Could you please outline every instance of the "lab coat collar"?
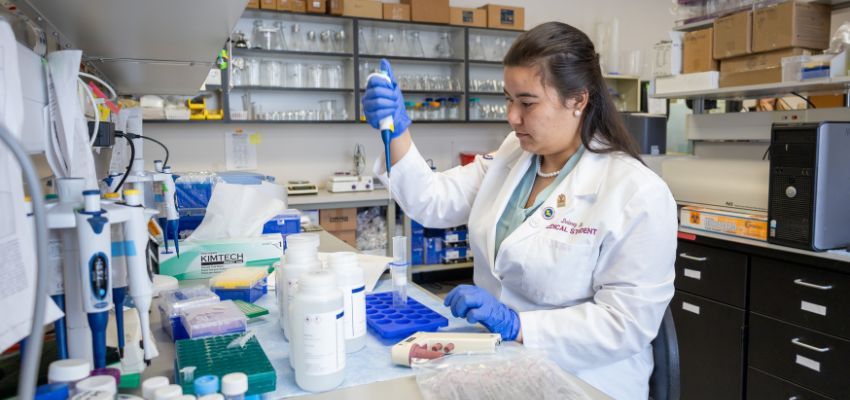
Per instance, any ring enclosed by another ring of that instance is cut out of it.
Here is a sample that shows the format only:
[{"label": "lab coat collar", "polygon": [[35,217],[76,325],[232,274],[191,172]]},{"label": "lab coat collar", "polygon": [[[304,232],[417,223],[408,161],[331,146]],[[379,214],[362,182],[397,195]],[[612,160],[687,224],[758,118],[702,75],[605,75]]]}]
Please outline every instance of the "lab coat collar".
[{"label": "lab coat collar", "polygon": [[572,178],[569,192],[576,196],[592,196],[597,194],[604,183],[609,164],[609,157],[605,154],[596,153],[591,150],[602,150],[605,146],[597,140],[593,139],[572,172]]}]

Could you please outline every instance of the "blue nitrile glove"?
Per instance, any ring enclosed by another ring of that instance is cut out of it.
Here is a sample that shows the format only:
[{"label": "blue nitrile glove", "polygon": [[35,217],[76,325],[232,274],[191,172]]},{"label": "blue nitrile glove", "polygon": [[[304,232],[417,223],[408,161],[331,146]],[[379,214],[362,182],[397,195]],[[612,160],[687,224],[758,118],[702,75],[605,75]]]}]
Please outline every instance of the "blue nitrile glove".
[{"label": "blue nitrile glove", "polygon": [[381,70],[386,72],[390,81],[374,77],[368,81],[365,93],[362,100],[364,112],[367,121],[374,129],[380,129],[380,120],[388,116],[392,116],[394,124],[394,131],[391,138],[395,138],[404,133],[411,124],[411,120],[406,113],[403,96],[394,76],[390,64],[386,59],[381,59]]},{"label": "blue nitrile glove", "polygon": [[499,333],[503,340],[511,341],[516,339],[520,328],[520,321],[517,313],[499,301],[487,291],[476,286],[470,285],[459,285],[450,292],[444,301],[444,305],[451,307],[452,314],[456,317],[465,318],[471,323],[480,323],[493,333]]}]

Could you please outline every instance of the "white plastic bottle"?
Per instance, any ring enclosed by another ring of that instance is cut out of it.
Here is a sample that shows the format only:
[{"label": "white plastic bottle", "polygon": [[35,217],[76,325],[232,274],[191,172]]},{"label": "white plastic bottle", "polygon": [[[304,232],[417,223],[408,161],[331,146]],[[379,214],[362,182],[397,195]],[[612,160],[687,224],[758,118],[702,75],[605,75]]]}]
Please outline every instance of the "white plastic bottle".
[{"label": "white plastic bottle", "polygon": [[157,389],[168,386],[170,382],[168,378],[163,376],[155,376],[149,378],[142,382],[142,397],[149,400],[153,399],[154,393]]},{"label": "white plastic bottle", "polygon": [[316,392],[330,390],[341,384],[344,378],[346,356],[343,321],[344,313],[343,309],[344,303],[342,294],[337,285],[336,273],[326,270],[306,272],[299,280],[299,288],[291,306],[292,316],[292,328],[291,347],[297,385],[303,390]]},{"label": "white plastic bottle", "polygon": [[223,376],[221,380],[221,392],[224,396],[225,400],[242,400],[245,398],[245,394],[248,390],[248,378],[246,374],[239,372],[235,373],[231,373]]},{"label": "white plastic bottle", "polygon": [[293,298],[298,287],[298,278],[307,271],[322,268],[322,264],[318,257],[319,235],[312,233],[298,234],[288,235],[286,239],[287,247],[282,263],[282,279],[280,280],[281,290],[279,301],[280,319],[281,328],[283,329],[285,337],[288,341],[290,337],[289,322],[289,305]]},{"label": "white plastic bottle", "polygon": [[343,293],[344,305],[344,329],[346,348],[346,353],[353,353],[365,347],[366,337],[365,282],[363,269],[359,266],[357,255],[352,252],[338,252],[328,255],[328,268],[337,274],[338,286]]},{"label": "white plastic bottle", "polygon": [[89,376],[91,369],[91,365],[87,360],[73,359],[67,359],[63,360],[58,360],[51,363],[48,368],[48,383],[65,383],[69,385],[69,392],[74,394],[77,382],[81,381]]},{"label": "white plastic bottle", "polygon": [[96,376],[91,376],[76,383],[75,392],[80,393],[99,391],[108,393],[112,395],[117,394],[117,384],[114,377],[107,375],[100,375]]},{"label": "white plastic bottle", "polygon": [[182,387],[180,385],[172,384],[157,389],[154,391],[152,400],[175,400],[183,395]]}]

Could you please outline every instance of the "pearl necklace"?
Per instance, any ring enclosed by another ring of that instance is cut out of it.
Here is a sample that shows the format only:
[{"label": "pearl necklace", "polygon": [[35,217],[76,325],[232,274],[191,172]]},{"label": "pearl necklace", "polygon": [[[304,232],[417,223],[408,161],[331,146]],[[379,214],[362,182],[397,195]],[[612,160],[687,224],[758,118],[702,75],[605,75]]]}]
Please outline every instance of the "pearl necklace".
[{"label": "pearl necklace", "polygon": [[560,169],[556,171],[548,173],[545,173],[541,172],[541,160],[540,162],[541,157],[537,155],[536,160],[536,175],[542,178],[551,178],[556,176],[560,174]]}]

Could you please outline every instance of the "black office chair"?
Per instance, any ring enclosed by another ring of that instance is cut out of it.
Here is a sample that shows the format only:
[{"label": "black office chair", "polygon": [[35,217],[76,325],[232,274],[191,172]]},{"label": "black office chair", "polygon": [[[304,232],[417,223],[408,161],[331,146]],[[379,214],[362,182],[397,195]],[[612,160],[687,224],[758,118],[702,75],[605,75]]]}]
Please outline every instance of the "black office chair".
[{"label": "black office chair", "polygon": [[669,305],[665,312],[658,334],[652,343],[653,349],[653,355],[655,366],[650,378],[649,398],[655,400],[679,400],[680,396],[680,372],[679,355],[676,331],[672,314]]}]

